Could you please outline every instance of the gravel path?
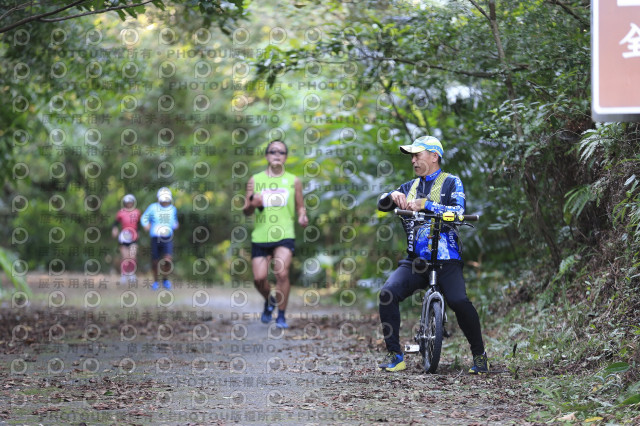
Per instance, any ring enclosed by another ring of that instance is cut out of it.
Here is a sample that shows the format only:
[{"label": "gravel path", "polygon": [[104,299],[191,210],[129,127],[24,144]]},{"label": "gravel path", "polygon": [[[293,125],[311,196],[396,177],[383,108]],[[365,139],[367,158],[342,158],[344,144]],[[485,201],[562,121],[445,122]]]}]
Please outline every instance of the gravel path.
[{"label": "gravel path", "polygon": [[0,423],[15,424],[361,424],[384,422],[399,424],[523,424],[536,407],[529,404],[529,391],[505,373],[476,378],[465,374],[467,360],[460,361],[454,352],[461,333],[446,345],[438,375],[423,375],[416,355],[408,355],[408,370],[393,374],[380,372],[375,366],[384,354],[375,305],[367,313],[327,303],[328,298],[300,289],[293,291],[288,315],[291,328],[284,331],[258,321],[261,303],[255,290],[220,287],[200,288],[174,288],[172,292],[152,292],[148,289],[119,286],[104,276],[105,288],[74,288],[74,277],[64,277],[62,286],[43,288],[43,278],[33,277],[34,296],[27,305],[18,298],[0,305],[0,383]]}]

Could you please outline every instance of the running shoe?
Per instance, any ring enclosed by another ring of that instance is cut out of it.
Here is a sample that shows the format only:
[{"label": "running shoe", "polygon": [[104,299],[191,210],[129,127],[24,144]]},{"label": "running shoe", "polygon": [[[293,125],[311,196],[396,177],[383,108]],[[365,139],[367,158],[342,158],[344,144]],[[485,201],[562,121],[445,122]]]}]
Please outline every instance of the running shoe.
[{"label": "running shoe", "polygon": [[278,316],[276,320],[276,327],[281,329],[285,329],[289,328],[289,327],[284,316]]},{"label": "running shoe", "polygon": [[268,299],[265,303],[264,310],[261,316],[261,320],[264,324],[268,323],[272,320],[272,316],[276,306],[276,302],[274,297],[271,294]]},{"label": "running shoe", "polygon": [[165,289],[171,289],[172,285],[170,281],[167,279],[166,278],[163,282],[163,285]]},{"label": "running shoe", "polygon": [[403,354],[393,352],[389,352],[386,356],[383,362],[379,364],[379,368],[385,371],[393,372],[397,371],[406,370],[406,364],[404,360]]},{"label": "running shoe", "polygon": [[489,364],[488,359],[486,353],[485,354],[473,356],[474,365],[469,369],[469,374],[472,374],[476,375],[489,373]]}]

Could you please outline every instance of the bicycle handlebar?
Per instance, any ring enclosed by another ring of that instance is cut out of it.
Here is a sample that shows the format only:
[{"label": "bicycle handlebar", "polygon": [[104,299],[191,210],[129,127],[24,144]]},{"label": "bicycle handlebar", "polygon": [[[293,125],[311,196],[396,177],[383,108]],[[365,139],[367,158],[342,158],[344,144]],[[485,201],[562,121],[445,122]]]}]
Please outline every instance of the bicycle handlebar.
[{"label": "bicycle handlebar", "polygon": [[416,212],[418,211],[405,210],[396,208],[393,212],[397,215],[407,217],[412,217],[419,220],[424,220],[432,218],[441,218],[443,222],[451,222],[460,223],[466,221],[478,221],[480,217],[479,215],[462,215],[453,213],[453,212],[438,213]]}]

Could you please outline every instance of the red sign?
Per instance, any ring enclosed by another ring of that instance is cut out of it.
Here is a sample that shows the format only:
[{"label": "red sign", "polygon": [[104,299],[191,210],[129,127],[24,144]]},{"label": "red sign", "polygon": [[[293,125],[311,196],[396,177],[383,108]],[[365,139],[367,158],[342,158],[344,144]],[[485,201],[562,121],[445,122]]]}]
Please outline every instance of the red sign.
[{"label": "red sign", "polygon": [[640,0],[593,0],[592,15],[592,114],[594,121],[640,121]]}]

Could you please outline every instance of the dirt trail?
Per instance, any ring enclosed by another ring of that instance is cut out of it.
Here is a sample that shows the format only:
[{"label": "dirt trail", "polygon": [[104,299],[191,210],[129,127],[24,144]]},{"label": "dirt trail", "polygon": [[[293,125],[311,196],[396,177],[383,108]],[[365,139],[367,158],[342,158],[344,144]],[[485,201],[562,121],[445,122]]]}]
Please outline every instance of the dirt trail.
[{"label": "dirt trail", "polygon": [[438,375],[423,375],[416,356],[408,356],[409,369],[393,374],[380,372],[375,366],[384,354],[375,307],[365,314],[346,307],[328,306],[300,290],[293,292],[288,313],[290,329],[284,331],[258,321],[262,303],[253,289],[214,288],[175,288],[170,292],[153,292],[147,289],[119,286],[108,277],[95,281],[93,288],[76,285],[76,278],[66,277],[56,285],[45,286],[49,279],[33,277],[34,296],[26,307],[21,299],[4,302],[0,309],[0,422],[27,424],[359,424],[382,422],[405,424],[522,424],[535,408],[527,403],[528,392],[506,373],[474,378],[463,373],[466,362],[458,363],[450,347],[446,347]]}]

